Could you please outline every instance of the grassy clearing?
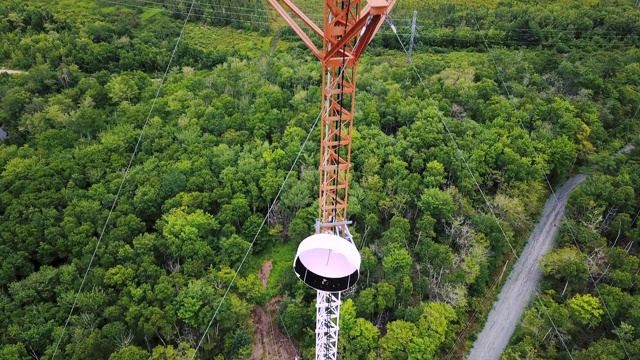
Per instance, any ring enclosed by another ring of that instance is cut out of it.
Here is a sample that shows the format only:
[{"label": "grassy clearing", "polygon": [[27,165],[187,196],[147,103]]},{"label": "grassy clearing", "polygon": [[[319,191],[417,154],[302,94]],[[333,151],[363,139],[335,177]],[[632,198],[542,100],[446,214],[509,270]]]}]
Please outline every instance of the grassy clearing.
[{"label": "grassy clearing", "polygon": [[[204,27],[199,24],[188,24],[185,33],[185,39],[192,45],[205,49],[221,49],[234,50],[238,53],[254,56],[270,50],[273,36],[268,36],[262,35],[257,32],[236,29],[229,27],[222,27],[208,26]],[[291,45],[289,41],[278,40],[275,51],[286,51]]]},{"label": "grassy clearing", "polygon": [[247,267],[247,272],[257,274],[263,263],[269,260],[273,260],[273,267],[267,282],[267,288],[265,292],[265,298],[267,301],[278,295],[281,291],[282,284],[293,274],[293,262],[297,248],[297,243],[289,242],[285,244],[278,243],[273,245],[271,249],[266,250],[260,254],[256,255],[255,257]]},{"label": "grassy clearing", "polygon": [[100,1],[90,0],[77,1],[77,0],[55,0],[53,1],[39,1],[40,3],[47,4],[46,6],[51,9],[55,9],[57,13],[63,14],[67,17],[71,17],[81,19],[83,23],[89,23],[103,19],[102,15],[113,14],[117,14],[121,16],[125,13],[136,13],[135,9],[122,6],[115,6],[114,4]]},{"label": "grassy clearing", "polygon": [[146,9],[140,16],[140,18],[143,24],[146,25],[153,21],[154,16],[155,17],[167,11],[166,10],[161,8],[155,8],[151,9]]},{"label": "grassy clearing", "polygon": [[[398,0],[392,12],[393,17],[409,18],[415,9],[420,13],[429,11],[429,7],[438,6],[445,4],[449,5],[472,6],[485,6],[494,7],[500,2],[505,0]],[[294,0],[294,3],[307,14],[311,16],[313,19],[322,18],[324,2],[316,0]],[[600,2],[600,0],[541,0],[540,3],[548,2],[549,3],[578,3],[590,5]]]},{"label": "grassy clearing", "polygon": [[273,259],[273,267],[267,285],[267,298],[272,298],[281,292],[281,286],[285,281],[285,279],[293,274],[293,262],[297,249],[297,245],[290,241],[288,244],[278,244],[270,254]]},{"label": "grassy clearing", "polygon": [[[409,11],[413,12],[413,10],[424,11],[428,11],[428,7],[431,6],[445,4],[468,5],[484,5],[495,6],[500,0],[398,0],[394,8],[393,13],[395,13]],[[313,18],[320,17],[321,19],[323,12],[324,2],[316,0],[294,0],[294,3],[302,10]],[[576,0],[568,0],[571,1],[578,1]]]}]

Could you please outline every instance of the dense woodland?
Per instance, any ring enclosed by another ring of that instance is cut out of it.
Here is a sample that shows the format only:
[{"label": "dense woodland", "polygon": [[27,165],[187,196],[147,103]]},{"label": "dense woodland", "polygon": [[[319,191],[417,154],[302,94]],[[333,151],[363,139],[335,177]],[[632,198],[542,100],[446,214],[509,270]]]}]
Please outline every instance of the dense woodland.
[{"label": "dense woodland", "polygon": [[[13,359],[101,359],[249,359],[255,346],[253,310],[275,300],[279,309],[275,323],[305,358],[312,358],[314,343],[315,292],[296,280],[291,267],[297,243],[312,233],[317,211],[319,129],[315,128],[263,229],[257,232],[320,109],[320,65],[262,1],[197,1],[175,55],[171,56],[191,1],[4,0],[0,5],[0,66],[25,72],[0,75],[0,123],[9,135],[0,145],[0,358]],[[638,135],[640,100],[640,11],[634,1],[473,1],[399,0],[394,18],[401,40],[407,43],[413,9],[419,10],[416,40],[411,65],[392,31],[386,25],[363,57],[359,72],[349,211],[354,236],[362,255],[361,280],[343,299],[339,348],[343,359],[409,359],[462,358],[500,288],[504,268],[512,265],[551,190],[570,176],[587,170],[591,177],[572,195],[556,247],[543,261],[544,282],[505,353],[505,359],[640,359],[640,269],[639,252],[640,153],[615,154]],[[264,261],[274,262],[265,288],[257,273]],[[208,332],[203,336],[230,282],[236,277]],[[90,262],[90,268],[68,325],[67,319]],[[173,62],[156,102],[156,95],[169,59]],[[313,13],[313,0],[295,2]],[[236,275],[246,250],[251,253]]]}]

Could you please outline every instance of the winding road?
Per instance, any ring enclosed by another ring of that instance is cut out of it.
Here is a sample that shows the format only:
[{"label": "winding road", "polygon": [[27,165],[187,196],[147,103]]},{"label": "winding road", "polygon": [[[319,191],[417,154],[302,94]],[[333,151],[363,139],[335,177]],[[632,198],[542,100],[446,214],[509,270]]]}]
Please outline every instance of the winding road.
[{"label": "winding road", "polygon": [[578,185],[586,179],[587,175],[580,174],[564,183],[546,202],[543,212],[514,268],[511,272],[489,315],[486,323],[476,340],[467,360],[498,360],[508,343],[525,308],[534,294],[536,287],[541,276],[541,270],[538,265],[540,260],[551,248],[559,227],[569,195]]}]

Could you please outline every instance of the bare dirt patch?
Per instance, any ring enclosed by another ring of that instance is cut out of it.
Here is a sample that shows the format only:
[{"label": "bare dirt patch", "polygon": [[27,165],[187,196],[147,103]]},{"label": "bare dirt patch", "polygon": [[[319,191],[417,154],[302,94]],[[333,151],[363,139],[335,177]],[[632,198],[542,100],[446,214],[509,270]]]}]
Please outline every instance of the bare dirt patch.
[{"label": "bare dirt patch", "polygon": [[267,288],[267,282],[271,271],[273,267],[273,260],[271,259],[269,260],[264,262],[261,267],[258,273],[258,276],[262,282],[264,290],[265,289]]},{"label": "bare dirt patch", "polygon": [[[298,359],[298,352],[291,340],[284,334],[279,331],[277,324],[278,314],[282,296],[278,295],[267,303],[265,307],[256,306],[252,313],[252,321],[254,325],[254,339],[252,360],[283,360],[285,359],[289,360]],[[268,260],[261,266],[258,275],[262,282],[264,287],[266,288],[267,281],[272,268],[272,260]]]}]

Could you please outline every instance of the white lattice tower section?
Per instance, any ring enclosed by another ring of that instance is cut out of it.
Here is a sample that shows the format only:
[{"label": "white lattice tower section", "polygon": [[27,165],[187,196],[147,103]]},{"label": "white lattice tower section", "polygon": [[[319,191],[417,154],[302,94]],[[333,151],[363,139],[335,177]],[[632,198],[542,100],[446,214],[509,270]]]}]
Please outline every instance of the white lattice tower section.
[{"label": "white lattice tower section", "polygon": [[341,292],[334,293],[322,291],[317,291],[316,314],[316,360],[337,360],[337,355],[339,323],[339,316],[341,300]]}]

